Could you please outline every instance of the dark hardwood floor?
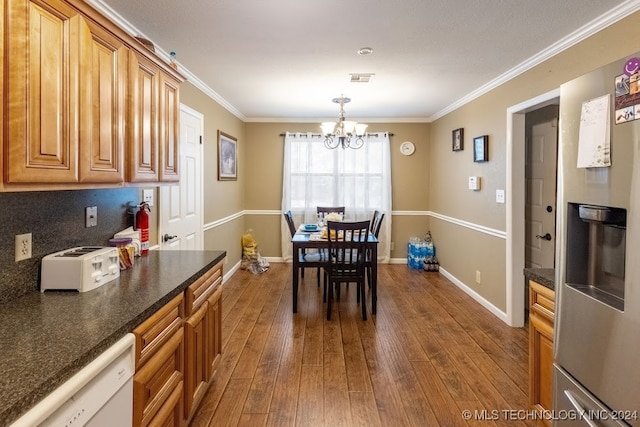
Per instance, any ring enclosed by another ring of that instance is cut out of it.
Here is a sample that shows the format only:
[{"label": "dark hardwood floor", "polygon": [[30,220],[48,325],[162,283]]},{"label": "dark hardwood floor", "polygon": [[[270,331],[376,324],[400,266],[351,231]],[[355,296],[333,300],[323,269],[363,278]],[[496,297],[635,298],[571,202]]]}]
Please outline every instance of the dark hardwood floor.
[{"label": "dark hardwood floor", "polygon": [[[190,426],[459,426],[515,426],[534,425],[528,418],[528,328],[510,328],[438,273],[411,270],[405,265],[381,265],[378,271],[379,292],[377,314],[363,322],[353,286],[342,289],[341,300],[334,305],[331,321],[326,321],[326,308],[322,301],[322,288],[317,287],[315,270],[308,270],[300,287],[297,315],[292,313],[291,264],[271,264],[270,270],[260,276],[241,269],[223,286],[223,357],[216,376]],[[468,422],[462,415],[466,409],[472,412]]]}]

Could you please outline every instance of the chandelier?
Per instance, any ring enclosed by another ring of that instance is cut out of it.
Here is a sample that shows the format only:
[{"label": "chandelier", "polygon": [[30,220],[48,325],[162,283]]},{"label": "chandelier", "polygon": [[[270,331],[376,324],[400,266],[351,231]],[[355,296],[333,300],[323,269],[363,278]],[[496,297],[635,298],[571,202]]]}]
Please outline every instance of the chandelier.
[{"label": "chandelier", "polygon": [[344,105],[352,100],[341,95],[339,98],[333,98],[332,102],[340,104],[339,119],[338,123],[332,122],[324,122],[320,125],[322,133],[325,138],[324,142],[325,148],[334,149],[340,146],[344,149],[346,148],[359,149],[364,145],[364,138],[367,125],[351,121],[345,120]]}]

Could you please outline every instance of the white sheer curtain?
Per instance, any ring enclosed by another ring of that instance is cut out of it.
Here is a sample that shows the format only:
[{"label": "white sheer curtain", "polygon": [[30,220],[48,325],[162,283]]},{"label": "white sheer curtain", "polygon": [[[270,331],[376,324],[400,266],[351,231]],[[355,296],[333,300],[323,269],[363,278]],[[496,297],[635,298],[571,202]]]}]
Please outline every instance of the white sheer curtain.
[{"label": "white sheer curtain", "polygon": [[[390,255],[390,243],[392,199],[391,195],[390,144],[388,133],[373,133],[366,136],[364,146],[359,149],[327,149],[324,145],[324,138],[320,134],[304,133],[286,133],[284,155],[282,211],[291,210],[296,225],[317,222],[316,206],[345,206],[345,220],[350,221],[371,219],[375,209],[385,213],[380,232],[378,253],[380,262],[388,262]],[[283,217],[282,222],[282,255],[285,260],[291,260],[292,254],[291,236]]]}]

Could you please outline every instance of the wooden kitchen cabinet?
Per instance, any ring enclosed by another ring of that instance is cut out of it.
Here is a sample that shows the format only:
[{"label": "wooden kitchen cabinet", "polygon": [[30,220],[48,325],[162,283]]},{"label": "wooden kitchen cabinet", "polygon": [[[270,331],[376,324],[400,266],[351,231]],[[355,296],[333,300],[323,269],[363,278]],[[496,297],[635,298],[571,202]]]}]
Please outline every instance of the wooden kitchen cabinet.
[{"label": "wooden kitchen cabinet", "polygon": [[178,165],[179,161],[179,81],[163,71],[155,64],[139,54],[132,51],[130,56],[129,77],[129,133],[128,182],[179,181]]},{"label": "wooden kitchen cabinet", "polygon": [[[555,306],[555,292],[539,283],[529,280],[530,309],[529,314],[529,380],[530,384],[529,399],[531,408],[542,411],[548,411],[552,410],[553,394],[553,364],[554,360],[553,352]],[[543,419],[538,422],[550,426],[550,420]]]},{"label": "wooden kitchen cabinet", "polygon": [[185,376],[185,418],[189,421],[193,416],[213,377],[215,364],[221,355],[221,314],[220,309],[222,290],[222,263],[219,263],[186,289],[185,294],[187,318],[185,324],[185,361],[186,365]]},{"label": "wooden kitchen cabinet", "polygon": [[208,386],[207,370],[207,360],[208,330],[209,326],[208,317],[208,302],[205,302],[193,315],[186,320],[185,325],[185,332],[186,340],[185,355],[188,362],[186,366],[185,379],[185,418],[189,419],[192,412],[198,405],[205,393]]},{"label": "wooden kitchen cabinet", "polygon": [[208,354],[208,379],[211,380],[215,374],[221,358],[222,352],[222,292],[223,286],[221,283],[212,295],[208,298],[209,320],[210,323],[208,331],[210,335],[209,339],[211,351]]},{"label": "wooden kitchen cabinet", "polygon": [[2,165],[3,183],[15,189],[42,189],[56,184],[60,188],[84,188],[92,184],[122,185],[125,179],[132,182],[179,181],[179,87],[184,78],[136,40],[115,25],[82,0],[5,0],[3,14],[3,37],[5,44],[2,54],[4,87],[12,89],[3,93],[3,161]]},{"label": "wooden kitchen cabinet", "polygon": [[87,113],[82,116],[86,121],[80,124],[80,139],[79,158],[80,182],[117,183],[124,181],[124,153],[126,100],[128,49],[123,42],[95,24],[90,24],[91,33],[90,58],[90,71],[81,92],[81,108]]},{"label": "wooden kitchen cabinet", "polygon": [[7,28],[8,48],[4,58],[9,63],[8,86],[5,124],[8,130],[5,164],[5,183],[118,183],[124,180],[123,160],[125,91],[126,81],[126,54],[128,49],[123,42],[92,23],[65,2],[56,0],[9,0],[7,4],[11,23]]},{"label": "wooden kitchen cabinet", "polygon": [[179,182],[179,121],[180,113],[179,92],[180,82],[166,73],[160,72],[159,127],[159,180],[163,182]]},{"label": "wooden kitchen cabinet", "polygon": [[222,353],[221,330],[222,316],[221,312],[223,263],[220,262],[197,279],[180,294],[160,309],[133,331],[136,339],[136,372],[134,376],[134,426],[160,425],[181,426],[190,421],[212,380]]},{"label": "wooden kitchen cabinet", "polygon": [[184,309],[184,294],[179,294],[133,331],[136,339],[136,371],[134,379],[133,425],[137,427],[151,425],[165,425],[182,426],[184,422],[183,408],[184,402],[184,331],[183,327]]},{"label": "wooden kitchen cabinet", "polygon": [[129,57],[129,105],[128,122],[129,126],[128,145],[127,180],[132,182],[157,181],[159,177],[158,168],[158,104],[159,76],[160,70],[151,61],[137,53],[132,51]]},{"label": "wooden kitchen cabinet", "polygon": [[83,120],[81,110],[80,78],[89,68],[82,48],[90,44],[90,40],[82,40],[87,37],[86,22],[76,11],[61,1],[7,0],[6,11],[10,24],[5,26],[5,65],[9,65],[5,75],[5,87],[12,88],[4,94],[7,98],[4,121],[5,131],[4,180],[9,183],[60,182],[65,183],[76,182],[78,178],[78,168],[79,120]]}]

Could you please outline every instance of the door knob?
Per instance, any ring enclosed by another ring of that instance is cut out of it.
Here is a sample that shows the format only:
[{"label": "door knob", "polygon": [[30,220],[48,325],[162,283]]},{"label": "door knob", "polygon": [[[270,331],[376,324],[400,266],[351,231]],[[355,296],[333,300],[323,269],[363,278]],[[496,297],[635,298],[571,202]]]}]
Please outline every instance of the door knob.
[{"label": "door knob", "polygon": [[163,237],[163,242],[168,242],[168,241],[173,239],[177,237],[178,236],[174,235],[165,234]]},{"label": "door knob", "polygon": [[548,241],[549,241],[553,238],[552,237],[549,232],[544,235],[536,235],[536,238],[541,239]]}]

